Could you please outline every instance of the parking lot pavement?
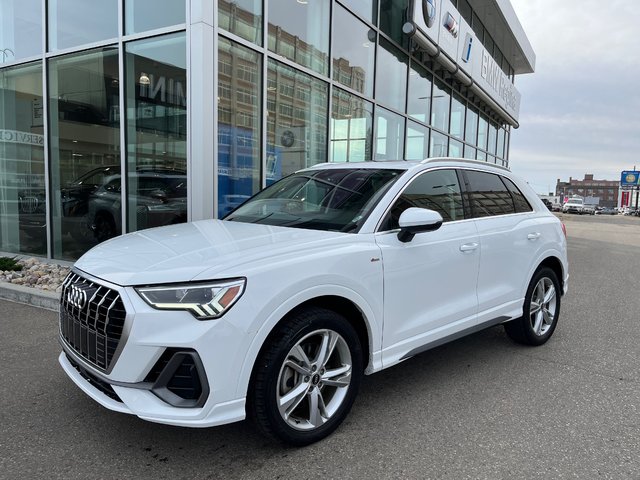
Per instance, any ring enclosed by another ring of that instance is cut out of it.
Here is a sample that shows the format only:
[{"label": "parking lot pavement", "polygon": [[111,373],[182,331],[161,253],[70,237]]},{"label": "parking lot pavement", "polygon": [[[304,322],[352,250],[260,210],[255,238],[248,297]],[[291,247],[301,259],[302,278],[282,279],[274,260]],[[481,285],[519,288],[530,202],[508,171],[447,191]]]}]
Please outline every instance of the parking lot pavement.
[{"label": "parking lot pavement", "polygon": [[640,295],[640,219],[571,216],[565,219],[569,233],[570,291],[562,300],[562,315],[554,337],[543,347],[527,348],[511,344],[500,326],[412,358],[398,366],[366,378],[354,408],[344,425],[327,440],[303,449],[286,448],[259,437],[247,422],[209,429],[193,430],[147,423],[132,416],[110,412],[89,399],[65,377],[57,362],[56,318],[53,312],[0,301],[0,378],[2,382],[2,407],[0,411],[0,478],[172,478],[254,479],[259,478],[413,478],[476,479],[523,478],[640,479]]}]

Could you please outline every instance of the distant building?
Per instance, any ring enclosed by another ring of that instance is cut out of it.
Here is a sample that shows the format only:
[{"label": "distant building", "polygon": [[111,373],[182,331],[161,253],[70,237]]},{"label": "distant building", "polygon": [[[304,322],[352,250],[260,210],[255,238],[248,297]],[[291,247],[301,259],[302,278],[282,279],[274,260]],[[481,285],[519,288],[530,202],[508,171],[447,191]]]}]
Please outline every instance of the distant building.
[{"label": "distant building", "polygon": [[619,188],[620,184],[619,180],[602,180],[594,179],[594,174],[585,174],[584,180],[578,180],[570,177],[568,182],[564,182],[557,178],[556,195],[561,197],[563,204],[568,196],[577,195],[583,197],[599,197],[599,206],[612,207],[618,206]]}]

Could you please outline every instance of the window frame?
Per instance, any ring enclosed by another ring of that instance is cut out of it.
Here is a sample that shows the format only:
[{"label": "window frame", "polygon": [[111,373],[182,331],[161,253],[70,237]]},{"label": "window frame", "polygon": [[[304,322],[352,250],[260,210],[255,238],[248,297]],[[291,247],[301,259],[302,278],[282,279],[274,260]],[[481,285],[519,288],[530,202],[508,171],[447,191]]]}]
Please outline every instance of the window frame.
[{"label": "window frame", "polygon": [[[525,195],[512,179],[497,172],[492,172],[478,169],[468,168],[460,168],[460,172],[464,180],[463,185],[463,195],[465,208],[468,208],[468,212],[465,213],[465,218],[468,218],[475,220],[479,220],[489,218],[503,217],[511,215],[520,215],[533,213],[534,211],[533,207]],[[470,195],[471,193],[469,178],[467,174],[469,171],[482,173],[497,176],[504,187],[509,194],[514,211],[510,213],[505,213],[493,215],[481,216],[477,216],[474,210]],[[513,195],[504,179],[509,180],[521,194],[531,209],[528,211],[518,211]]]},{"label": "window frame", "polygon": [[374,233],[390,233],[400,231],[399,227],[389,229],[385,225],[388,221],[389,216],[393,207],[408,188],[421,176],[438,171],[445,170],[453,171],[455,173],[460,191],[462,206],[463,218],[447,221],[443,221],[443,225],[466,221],[472,219],[469,215],[470,210],[466,194],[464,179],[459,168],[455,167],[439,167],[420,171],[413,175],[402,187],[396,194],[386,207],[377,224]]}]

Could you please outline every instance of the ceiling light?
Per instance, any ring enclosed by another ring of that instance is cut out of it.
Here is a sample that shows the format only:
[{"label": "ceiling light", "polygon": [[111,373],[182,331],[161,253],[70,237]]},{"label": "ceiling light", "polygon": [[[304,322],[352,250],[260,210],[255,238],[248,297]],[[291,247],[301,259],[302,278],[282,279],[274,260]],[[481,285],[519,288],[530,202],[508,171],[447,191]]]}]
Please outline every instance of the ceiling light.
[{"label": "ceiling light", "polygon": [[148,75],[146,73],[142,72],[139,78],[139,84],[144,85],[150,85],[150,79]]},{"label": "ceiling light", "polygon": [[298,3],[302,5],[306,5],[308,4],[308,0],[296,0],[297,2]]}]

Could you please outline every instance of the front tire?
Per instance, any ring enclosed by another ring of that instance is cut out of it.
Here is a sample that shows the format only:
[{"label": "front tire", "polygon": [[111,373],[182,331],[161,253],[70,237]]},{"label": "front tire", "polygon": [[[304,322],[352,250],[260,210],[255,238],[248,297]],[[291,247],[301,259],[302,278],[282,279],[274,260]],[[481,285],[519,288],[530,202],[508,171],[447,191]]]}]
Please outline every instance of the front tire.
[{"label": "front tire", "polygon": [[261,432],[290,445],[301,446],[316,442],[331,434],[342,422],[350,410],[357,394],[363,373],[362,349],[357,333],[345,318],[335,312],[319,308],[310,308],[302,311],[276,329],[269,338],[255,365],[248,397],[247,413]]},{"label": "front tire", "polygon": [[536,271],[528,287],[523,308],[523,316],[504,324],[507,335],[515,342],[527,345],[538,346],[547,342],[556,328],[560,313],[561,299],[561,288],[555,272],[547,267],[542,267]]}]

